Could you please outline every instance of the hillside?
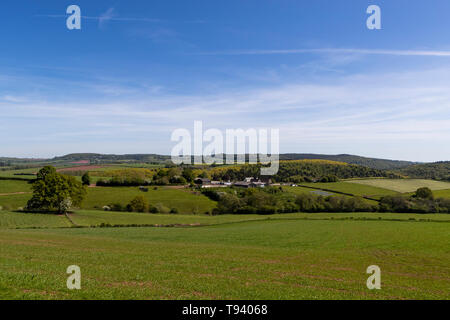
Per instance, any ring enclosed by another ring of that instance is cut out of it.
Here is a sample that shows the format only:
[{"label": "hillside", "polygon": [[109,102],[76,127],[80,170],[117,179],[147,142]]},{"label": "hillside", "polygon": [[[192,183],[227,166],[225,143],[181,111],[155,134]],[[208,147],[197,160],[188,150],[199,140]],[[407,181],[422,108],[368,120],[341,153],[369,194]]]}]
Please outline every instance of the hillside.
[{"label": "hillside", "polygon": [[[399,176],[389,171],[375,169],[363,166],[328,160],[313,159],[309,160],[286,160],[280,161],[279,170],[277,174],[272,177],[272,180],[280,182],[293,182],[316,181],[324,179],[333,180],[336,178],[341,179],[373,177],[388,177],[395,178]],[[240,180],[246,177],[255,177],[260,175],[259,165],[237,165],[235,166],[228,166],[211,169],[210,176],[215,180]]]},{"label": "hillside", "polygon": [[87,160],[91,163],[95,163],[116,162],[120,161],[137,162],[149,162],[162,163],[170,160],[170,156],[159,155],[155,154],[127,154],[123,155],[109,154],[85,153],[74,153],[54,158],[53,157],[52,161],[56,161],[73,162]]},{"label": "hillside", "polygon": [[450,161],[443,162],[437,162],[433,163],[421,164],[412,165],[397,171],[399,173],[407,176],[411,178],[428,179],[441,180],[445,180],[450,181]]},{"label": "hillside", "polygon": [[335,161],[364,166],[375,169],[384,170],[390,170],[403,168],[417,163],[414,162],[397,160],[393,160],[372,158],[363,157],[354,155],[343,154],[335,155],[313,154],[305,154],[289,153],[287,154],[280,154],[280,160],[292,160],[315,159],[319,159]]}]

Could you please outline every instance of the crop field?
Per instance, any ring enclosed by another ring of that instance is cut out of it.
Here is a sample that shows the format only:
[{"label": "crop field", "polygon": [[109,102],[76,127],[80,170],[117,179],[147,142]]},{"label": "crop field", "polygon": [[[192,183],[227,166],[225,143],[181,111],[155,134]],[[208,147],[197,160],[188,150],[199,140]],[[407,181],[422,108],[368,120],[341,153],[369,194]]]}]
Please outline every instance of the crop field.
[{"label": "crop field", "polygon": [[20,192],[31,192],[31,184],[25,181],[5,180],[0,180],[0,194],[4,194]]},{"label": "crop field", "polygon": [[22,207],[22,208],[26,205],[28,200],[32,197],[31,191],[30,193],[24,193],[12,194],[0,196],[0,206],[4,209],[11,210],[15,210]]},{"label": "crop field", "polygon": [[[283,186],[283,190],[295,194],[300,194],[304,193],[325,196],[323,197],[332,196],[347,197],[353,197],[349,195],[344,195],[336,192],[341,192],[350,193],[345,191],[340,190],[347,190],[350,188],[344,188],[341,186],[336,186],[335,183],[316,183],[312,184],[306,183],[302,183],[302,185],[311,186],[311,187],[307,187],[298,186],[294,187],[290,186]],[[377,205],[379,202],[372,200],[364,199],[364,201],[372,205]],[[330,191],[324,191],[320,189],[326,189]],[[331,188],[327,188],[328,184]],[[318,189],[313,189],[312,187],[315,187]],[[336,191],[335,192],[331,191],[332,189]],[[378,197],[373,197],[376,198]]]},{"label": "crop field", "polygon": [[430,180],[422,179],[363,179],[361,180],[352,180],[350,183],[369,186],[387,189],[402,193],[414,192],[419,188],[423,187],[427,187],[433,190],[439,190],[450,189],[450,183],[446,182]]},{"label": "crop field", "polygon": [[433,191],[434,196],[437,198],[450,198],[450,189],[445,189],[447,190],[437,190]]},{"label": "crop field", "polygon": [[[27,179],[33,179],[35,178],[34,174],[38,172],[39,168],[26,168],[28,169],[10,170],[0,171],[0,177],[16,178]],[[26,175],[19,175],[21,174],[28,174]]]},{"label": "crop field", "polygon": [[[161,204],[170,209],[177,208],[179,213],[202,213],[209,212],[216,206],[215,202],[200,194],[194,193],[190,191],[163,187],[150,188],[148,192],[142,192],[136,187],[97,187],[95,188],[88,188],[88,194],[82,205],[82,209],[101,209],[105,206],[115,203],[119,203],[125,206],[136,196],[141,195],[147,198],[152,205]],[[30,184],[24,181],[18,181],[0,180],[0,206],[13,210],[25,206],[27,202],[31,197],[31,193]]]},{"label": "crop field", "polygon": [[[345,214],[355,219],[331,220],[341,214],[318,214],[318,220],[294,219],[292,214],[283,219],[269,219],[265,216],[254,216],[258,220],[241,222],[228,219],[248,219],[240,216],[201,217],[213,221],[211,226],[172,228],[134,227],[114,228],[0,229],[1,257],[0,298],[27,299],[416,299],[449,299],[450,275],[450,254],[448,250],[450,222],[424,222],[408,220],[417,215],[397,214],[406,221],[357,220],[358,214]],[[75,264],[81,267],[82,290],[69,291],[66,287],[66,267]],[[371,291],[366,288],[366,267],[376,264],[381,267],[382,289]],[[142,214],[162,223],[170,221],[200,221],[200,216],[170,216]],[[62,224],[58,216],[36,218],[45,221],[54,226]],[[11,219],[11,215],[22,215],[17,213],[0,213],[0,221]],[[94,219],[89,211],[79,213],[84,219]],[[445,219],[445,215],[422,215],[424,218],[435,216]],[[135,214],[130,214],[129,221],[135,221]],[[14,222],[10,220],[10,227],[14,227]],[[94,214],[114,215],[98,212]]]},{"label": "crop field", "polygon": [[394,195],[398,193],[388,189],[375,186],[360,184],[356,184],[349,182],[333,182],[331,183],[301,183],[301,185],[321,189],[323,189],[350,194],[357,196],[374,198],[375,199],[379,199],[383,196],[390,195]]},{"label": "crop field", "polygon": [[175,207],[181,213],[204,213],[213,209],[216,205],[216,203],[203,195],[186,190],[175,189],[162,187],[157,187],[157,189],[149,188],[149,192],[142,192],[136,187],[100,187],[96,188],[89,188],[87,197],[83,203],[82,209],[100,209],[104,206],[116,203],[120,203],[124,206],[132,200],[135,196],[141,195],[147,198],[150,204],[155,205],[160,203],[170,209]]},{"label": "crop field", "polygon": [[81,165],[79,166],[65,167],[57,169],[57,171],[62,173],[67,172],[71,172],[76,171],[74,172],[81,171],[92,171],[102,169],[106,168],[104,167],[106,166],[96,165],[85,165],[81,166]]},{"label": "crop field", "polygon": [[64,215],[42,214],[34,214],[14,212],[0,211],[0,229],[6,229],[10,228],[14,229],[29,228],[52,228],[71,227],[72,225],[68,219]]},{"label": "crop field", "polygon": [[[294,187],[290,186],[282,186],[283,190],[291,193],[298,194],[302,194],[306,193],[306,194],[310,193],[314,191],[318,191],[320,189],[314,189],[298,186]],[[337,195],[338,194],[332,193],[331,194],[333,195]]]},{"label": "crop field", "polygon": [[122,168],[143,168],[152,169],[163,168],[164,166],[164,164],[159,164],[141,163],[123,163],[119,165]]}]

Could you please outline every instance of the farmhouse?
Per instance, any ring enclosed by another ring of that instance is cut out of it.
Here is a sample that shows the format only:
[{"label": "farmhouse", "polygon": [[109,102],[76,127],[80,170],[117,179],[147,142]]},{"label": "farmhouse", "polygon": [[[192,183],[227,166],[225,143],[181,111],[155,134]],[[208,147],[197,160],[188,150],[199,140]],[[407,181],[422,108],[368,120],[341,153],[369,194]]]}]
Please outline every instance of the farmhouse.
[{"label": "farmhouse", "polygon": [[252,177],[247,177],[249,178],[246,178],[242,181],[234,183],[234,186],[238,187],[247,188],[256,188],[254,187],[264,188],[267,184],[267,183],[260,180],[261,179],[256,179]]}]

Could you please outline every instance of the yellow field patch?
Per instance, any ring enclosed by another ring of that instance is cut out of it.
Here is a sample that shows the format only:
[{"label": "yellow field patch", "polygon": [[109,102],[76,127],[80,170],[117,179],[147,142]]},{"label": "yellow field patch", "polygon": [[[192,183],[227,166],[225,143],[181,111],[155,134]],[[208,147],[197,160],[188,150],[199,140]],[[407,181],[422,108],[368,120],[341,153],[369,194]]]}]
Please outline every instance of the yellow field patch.
[{"label": "yellow field patch", "polygon": [[346,182],[372,186],[391,190],[403,193],[413,192],[422,187],[427,187],[433,190],[441,190],[450,189],[450,183],[438,181],[422,179],[364,179],[360,180],[350,180]]}]

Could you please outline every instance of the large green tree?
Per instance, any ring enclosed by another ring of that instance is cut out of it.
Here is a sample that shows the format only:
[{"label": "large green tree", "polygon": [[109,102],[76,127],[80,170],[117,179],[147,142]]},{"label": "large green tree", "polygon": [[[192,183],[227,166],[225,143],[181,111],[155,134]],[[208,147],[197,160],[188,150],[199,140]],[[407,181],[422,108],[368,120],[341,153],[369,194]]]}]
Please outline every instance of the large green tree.
[{"label": "large green tree", "polygon": [[67,212],[73,204],[75,206],[80,206],[87,192],[85,186],[83,186],[81,182],[77,181],[74,177],[65,175],[58,173],[52,166],[47,166],[40,170],[37,176],[37,180],[33,184],[32,188],[33,192],[32,198],[28,201],[27,208],[28,210],[37,211],[56,211],[62,214]]}]

